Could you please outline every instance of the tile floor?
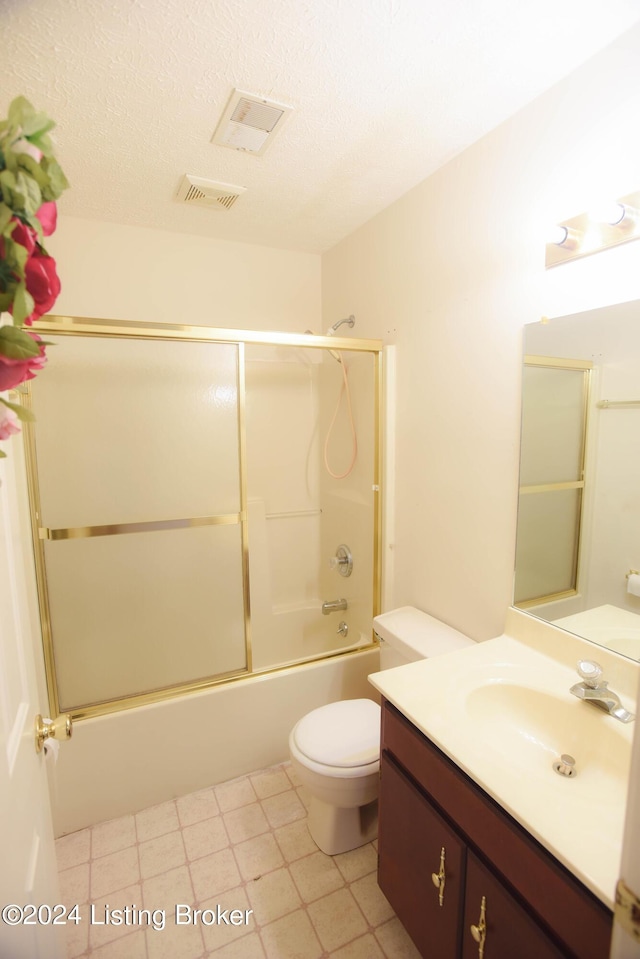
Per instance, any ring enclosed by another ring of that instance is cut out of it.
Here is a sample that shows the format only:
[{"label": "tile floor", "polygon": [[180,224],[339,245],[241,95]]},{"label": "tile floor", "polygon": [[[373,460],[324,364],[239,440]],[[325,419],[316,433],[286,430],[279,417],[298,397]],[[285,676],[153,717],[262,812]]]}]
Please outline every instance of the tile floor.
[{"label": "tile floor", "polygon": [[[63,903],[79,903],[82,922],[68,926],[68,959],[206,959],[418,959],[418,954],[376,882],[377,855],[374,843],[335,857],[327,857],[314,845],[306,826],[306,795],[288,762],[63,837],[56,844]],[[178,924],[175,919],[176,904],[184,905]],[[119,909],[122,925],[104,919],[117,918]],[[134,910],[148,910],[148,915],[136,916]],[[90,902],[93,906],[94,922],[90,922]],[[195,908],[203,910],[203,917],[194,915]]]}]

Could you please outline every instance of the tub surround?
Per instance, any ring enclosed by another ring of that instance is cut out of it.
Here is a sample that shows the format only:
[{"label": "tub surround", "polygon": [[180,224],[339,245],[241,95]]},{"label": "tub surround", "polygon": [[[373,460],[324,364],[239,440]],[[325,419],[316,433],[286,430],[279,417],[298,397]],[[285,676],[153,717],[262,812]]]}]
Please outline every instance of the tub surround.
[{"label": "tub surround", "polygon": [[[610,909],[613,905],[620,864],[630,753],[635,723],[625,725],[568,693],[578,678],[575,667],[578,658],[598,660],[611,687],[633,713],[640,665],[513,609],[508,614],[505,635],[434,659],[421,661],[369,676],[370,683],[434,744],[511,815]],[[552,769],[555,747],[559,753],[574,753],[578,774],[574,779],[556,775]]]}]

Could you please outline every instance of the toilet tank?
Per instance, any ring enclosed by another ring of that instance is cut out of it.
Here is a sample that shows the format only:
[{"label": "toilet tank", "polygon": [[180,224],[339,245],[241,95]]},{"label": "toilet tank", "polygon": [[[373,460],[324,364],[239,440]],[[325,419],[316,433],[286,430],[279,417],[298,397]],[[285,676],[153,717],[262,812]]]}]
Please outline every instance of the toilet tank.
[{"label": "toilet tank", "polygon": [[420,610],[411,606],[405,606],[379,615],[373,619],[373,628],[380,641],[380,666],[382,670],[427,658],[474,644],[473,640],[451,627]]}]

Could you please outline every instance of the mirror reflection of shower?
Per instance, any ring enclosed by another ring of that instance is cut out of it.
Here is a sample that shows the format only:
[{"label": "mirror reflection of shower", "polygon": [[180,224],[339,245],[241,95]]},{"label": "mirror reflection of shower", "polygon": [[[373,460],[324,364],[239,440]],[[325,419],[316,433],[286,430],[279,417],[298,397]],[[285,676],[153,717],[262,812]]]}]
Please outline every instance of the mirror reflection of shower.
[{"label": "mirror reflection of shower", "polygon": [[[342,376],[342,383],[331,422],[328,428],[323,449],[324,467],[333,479],[343,479],[349,476],[354,468],[357,457],[357,435],[354,422],[348,376],[347,366],[340,351],[329,350],[331,356],[341,364]],[[333,430],[337,420],[343,395],[345,396],[351,439],[351,458],[346,470],[342,473],[334,472],[329,463],[329,447]],[[355,316],[352,314],[347,317],[339,320],[332,324],[326,332],[327,336],[333,336],[344,323],[352,329],[355,323]],[[306,329],[305,334],[315,335],[313,331]]]}]

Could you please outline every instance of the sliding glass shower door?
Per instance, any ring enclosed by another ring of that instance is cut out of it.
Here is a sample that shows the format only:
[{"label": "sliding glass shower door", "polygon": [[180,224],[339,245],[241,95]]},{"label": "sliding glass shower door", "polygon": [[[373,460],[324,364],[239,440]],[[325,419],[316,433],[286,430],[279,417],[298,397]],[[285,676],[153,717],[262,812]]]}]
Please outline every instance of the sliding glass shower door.
[{"label": "sliding glass shower door", "polygon": [[125,697],[147,690],[245,670],[248,666],[243,585],[243,546],[240,447],[238,443],[238,346],[225,344],[110,339],[98,337],[54,338],[46,375],[34,381],[35,430],[40,496],[38,527],[44,546],[48,600],[60,710]]},{"label": "sliding glass shower door", "polygon": [[[31,384],[31,400],[36,419],[28,434],[31,503],[41,618],[51,710],[82,718],[161,699],[233,679],[364,648],[373,642],[371,623],[379,598],[379,344],[365,341],[342,341],[340,353],[307,335],[237,333],[233,331],[82,320],[52,319],[45,331],[49,343],[47,370]],[[353,554],[352,572],[345,578],[330,562],[346,543]]]}]

